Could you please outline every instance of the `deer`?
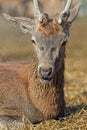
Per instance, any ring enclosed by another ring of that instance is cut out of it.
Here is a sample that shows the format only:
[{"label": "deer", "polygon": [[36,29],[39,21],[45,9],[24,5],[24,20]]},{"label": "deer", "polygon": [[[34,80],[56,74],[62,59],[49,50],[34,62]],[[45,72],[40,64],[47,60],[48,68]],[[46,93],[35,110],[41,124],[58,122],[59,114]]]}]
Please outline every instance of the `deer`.
[{"label": "deer", "polygon": [[29,65],[29,63],[8,63],[10,62],[4,63],[0,63],[0,122],[2,122],[2,124],[6,124],[15,120],[19,122],[21,122],[23,117],[26,117],[32,123],[39,123],[46,120],[53,119],[58,119],[61,117],[65,116],[66,110],[66,105],[64,97],[64,81],[65,59],[65,52],[66,44],[68,40],[69,36],[69,29],[76,18],[78,14],[80,7],[80,3],[78,2],[71,8],[72,4],[72,0],[67,0],[67,1],[63,10],[53,18],[49,18],[48,14],[44,13],[40,11],[38,2],[37,0],[33,0],[34,8],[34,19],[23,17],[14,17],[7,14],[4,14],[5,19],[6,19],[11,22],[17,24],[24,33],[28,33],[31,34],[32,38],[31,38],[34,50],[32,61]]}]

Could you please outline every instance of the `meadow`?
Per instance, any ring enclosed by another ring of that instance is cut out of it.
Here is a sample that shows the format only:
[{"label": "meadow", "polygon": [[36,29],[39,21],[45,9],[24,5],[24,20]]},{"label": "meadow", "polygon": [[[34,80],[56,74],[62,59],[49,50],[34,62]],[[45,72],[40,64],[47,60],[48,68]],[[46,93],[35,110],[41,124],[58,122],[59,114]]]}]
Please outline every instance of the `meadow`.
[{"label": "meadow", "polygon": [[[65,74],[65,97],[67,109],[66,113],[66,117],[59,120],[58,121],[54,120],[46,121],[34,126],[31,123],[27,126],[26,127],[24,123],[20,129],[16,129],[18,130],[87,130],[87,16],[84,17],[78,18],[77,20],[71,28],[70,31],[70,36],[69,40],[67,44],[66,51],[66,56],[65,61],[66,65]],[[21,32],[18,27],[15,26],[10,24],[1,17],[0,18],[0,62],[4,62],[25,61],[29,61],[29,63],[32,59],[32,52],[33,52],[31,40],[30,41],[31,36],[28,34],[26,35]]]}]

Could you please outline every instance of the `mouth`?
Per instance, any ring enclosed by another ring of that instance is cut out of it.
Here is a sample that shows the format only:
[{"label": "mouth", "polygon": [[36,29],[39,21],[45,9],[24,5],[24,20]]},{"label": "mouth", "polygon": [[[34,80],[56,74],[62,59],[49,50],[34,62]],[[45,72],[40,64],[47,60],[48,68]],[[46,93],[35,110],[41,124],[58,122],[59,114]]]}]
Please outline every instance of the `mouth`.
[{"label": "mouth", "polygon": [[53,79],[54,78],[42,78],[40,79],[41,83],[46,84],[52,83]]}]

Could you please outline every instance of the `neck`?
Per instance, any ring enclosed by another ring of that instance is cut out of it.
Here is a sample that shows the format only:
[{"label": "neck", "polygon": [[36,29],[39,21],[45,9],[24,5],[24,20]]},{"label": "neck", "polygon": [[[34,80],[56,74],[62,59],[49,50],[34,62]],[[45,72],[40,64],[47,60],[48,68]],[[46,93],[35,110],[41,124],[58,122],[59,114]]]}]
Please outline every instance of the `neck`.
[{"label": "neck", "polygon": [[29,74],[29,90],[30,98],[32,102],[35,106],[36,108],[42,112],[45,117],[43,118],[49,119],[53,117],[57,117],[59,115],[61,107],[62,107],[62,109],[65,107],[63,87],[64,83],[64,63],[61,68],[56,74],[54,78],[54,80],[52,84],[46,84],[48,85],[42,84],[41,85],[40,80],[38,76],[37,69],[35,62],[35,60],[34,58],[31,64],[31,68]]}]

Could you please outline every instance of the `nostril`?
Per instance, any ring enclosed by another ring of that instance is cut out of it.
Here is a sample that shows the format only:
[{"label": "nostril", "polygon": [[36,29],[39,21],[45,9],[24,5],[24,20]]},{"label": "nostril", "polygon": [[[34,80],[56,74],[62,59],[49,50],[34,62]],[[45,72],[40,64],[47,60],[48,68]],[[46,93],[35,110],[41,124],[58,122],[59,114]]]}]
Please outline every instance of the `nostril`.
[{"label": "nostril", "polygon": [[47,70],[48,76],[50,76],[52,72],[52,69],[51,68]]},{"label": "nostril", "polygon": [[48,78],[51,74],[52,73],[52,69],[51,68],[47,69],[40,68],[40,75],[44,78]]}]

